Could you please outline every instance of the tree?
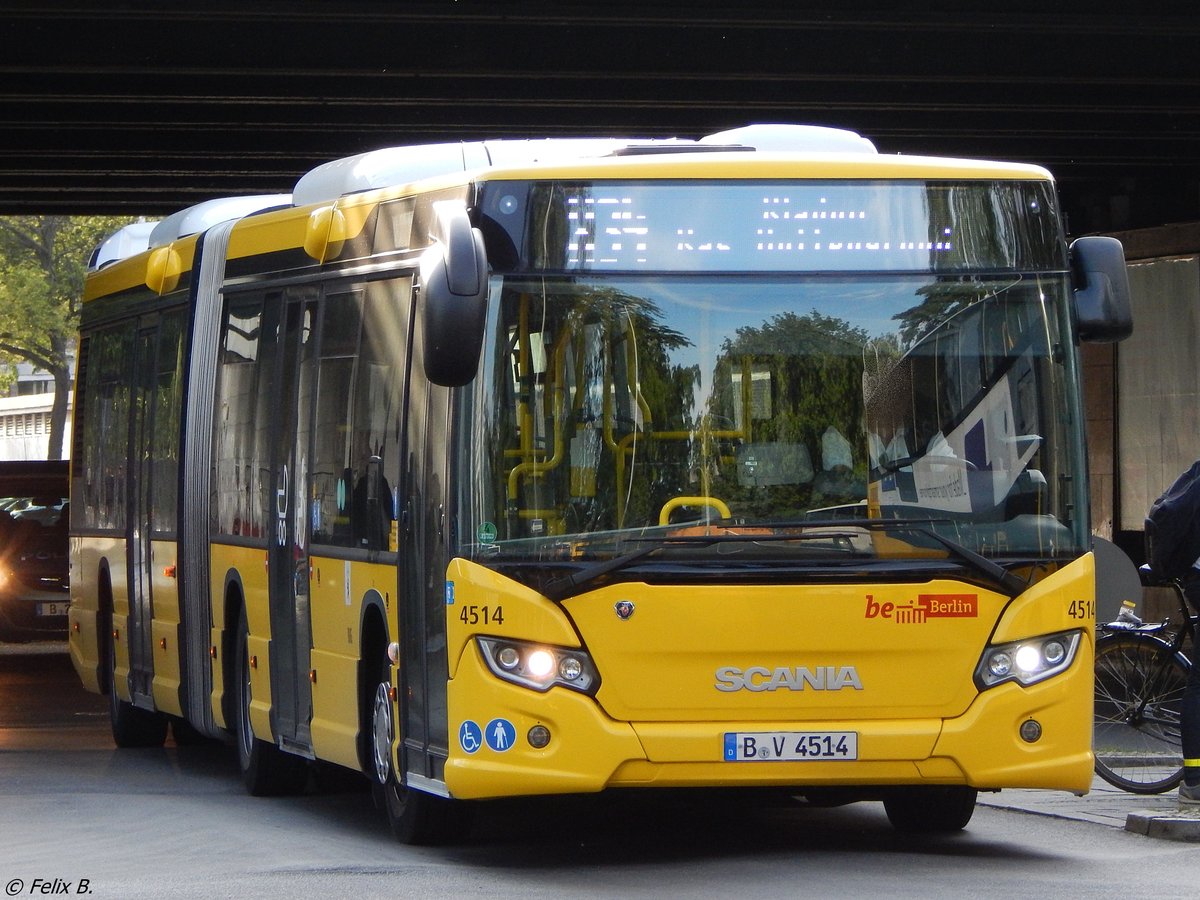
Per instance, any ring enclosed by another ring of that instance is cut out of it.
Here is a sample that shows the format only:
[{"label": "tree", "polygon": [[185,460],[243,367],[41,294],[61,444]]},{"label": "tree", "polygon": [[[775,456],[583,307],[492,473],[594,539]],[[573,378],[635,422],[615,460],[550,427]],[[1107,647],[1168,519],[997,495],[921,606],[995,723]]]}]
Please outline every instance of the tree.
[{"label": "tree", "polygon": [[94,247],[106,236],[132,219],[112,217],[21,216],[0,218],[0,359],[10,363],[25,361],[53,375],[55,389],[46,457],[62,458],[69,391],[71,387],[70,354],[77,332],[87,260]]}]

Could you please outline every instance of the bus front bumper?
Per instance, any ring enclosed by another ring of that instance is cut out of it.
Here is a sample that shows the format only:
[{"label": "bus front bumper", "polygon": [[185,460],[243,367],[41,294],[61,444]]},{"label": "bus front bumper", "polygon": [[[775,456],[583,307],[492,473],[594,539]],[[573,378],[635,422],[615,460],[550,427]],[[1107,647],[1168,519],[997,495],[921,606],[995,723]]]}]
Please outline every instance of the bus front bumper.
[{"label": "bus front bumper", "polygon": [[[833,721],[620,722],[607,717],[593,698],[559,687],[542,694],[497,680],[468,652],[449,685],[450,751],[444,772],[450,796],[466,799],[564,793],[585,793],[620,787],[785,787],[802,793],[804,787],[855,787],[934,784],[972,786],[979,789],[1042,788],[1086,793],[1092,781],[1090,680],[1058,677],[1030,687],[1006,684],[981,693],[963,715],[954,718]],[[856,759],[727,760],[728,735],[755,734],[854,733]],[[1023,723],[1037,722],[1037,739],[1021,736]]]}]

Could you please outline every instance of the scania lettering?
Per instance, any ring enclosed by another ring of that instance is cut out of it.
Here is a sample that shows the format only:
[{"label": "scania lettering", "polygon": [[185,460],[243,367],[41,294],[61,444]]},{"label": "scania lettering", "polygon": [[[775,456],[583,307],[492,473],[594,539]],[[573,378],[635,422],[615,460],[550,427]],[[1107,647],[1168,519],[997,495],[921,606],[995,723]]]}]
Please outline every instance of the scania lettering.
[{"label": "scania lettering", "polygon": [[722,691],[748,690],[752,691],[799,690],[836,691],[844,688],[863,689],[858,673],[853,666],[781,667],[772,670],[764,667],[752,666],[744,671],[735,667],[721,667],[716,672],[716,689]]},{"label": "scania lettering", "polygon": [[788,796],[881,800],[896,827],[925,833],[965,827],[979,790],[1090,788],[1094,582],[1078,342],[1117,340],[1131,330],[1123,252],[1111,238],[1066,239],[1052,176],[1036,165],[881,154],[859,134],[811,126],[755,125],[693,139],[497,140],[381,149],[316,167],[283,195],[209,200],[105,242],[93,257],[82,310],[71,476],[71,658],[86,687],[108,695],[117,745],[161,745],[167,733],[228,739],[251,794],[299,792],[317,762],[362,773],[401,840],[428,842],[464,836],[470,812],[489,799],[665,788],[781,788]]}]

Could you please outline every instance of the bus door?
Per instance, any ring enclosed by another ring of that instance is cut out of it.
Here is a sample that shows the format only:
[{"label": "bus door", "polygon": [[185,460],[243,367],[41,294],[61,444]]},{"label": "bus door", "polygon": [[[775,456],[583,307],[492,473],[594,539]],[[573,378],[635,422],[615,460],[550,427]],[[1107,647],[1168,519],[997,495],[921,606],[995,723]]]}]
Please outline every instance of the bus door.
[{"label": "bus door", "polygon": [[133,392],[131,409],[129,461],[132,474],[128,500],[126,535],[129,611],[127,626],[127,646],[129,650],[131,698],[135,705],[150,707],[153,675],[151,569],[152,563],[150,543],[151,488],[153,460],[151,455],[156,364],[155,355],[158,321],[156,316],[151,320],[142,319],[135,345]]},{"label": "bus door", "polygon": [[447,561],[445,535],[447,524],[446,493],[449,447],[448,390],[431,385],[418,372],[419,364],[410,369],[411,384],[404,478],[407,485],[404,516],[409,526],[402,540],[400,564],[402,669],[401,714],[405,775],[409,784],[444,781],[444,763],[449,754],[447,692],[448,667],[446,637],[445,576]]},{"label": "bus door", "polygon": [[268,549],[270,622],[272,631],[271,664],[273,726],[276,736],[300,751],[309,748],[312,701],[310,675],[312,632],[309,599],[309,519],[306,487],[308,480],[311,415],[314,387],[317,305],[313,289],[299,289],[283,295],[281,309],[268,299],[264,325],[276,318],[279,340],[276,349],[274,408],[259,413],[270,420],[272,475],[269,513],[273,519]]}]

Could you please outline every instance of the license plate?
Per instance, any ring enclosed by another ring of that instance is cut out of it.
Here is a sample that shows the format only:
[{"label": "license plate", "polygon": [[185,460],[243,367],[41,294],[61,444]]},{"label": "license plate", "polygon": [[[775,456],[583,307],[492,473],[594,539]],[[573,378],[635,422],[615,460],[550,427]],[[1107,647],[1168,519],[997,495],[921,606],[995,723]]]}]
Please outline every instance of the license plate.
[{"label": "license plate", "polygon": [[38,603],[36,612],[38,616],[63,616],[67,615],[70,606],[69,602]]},{"label": "license plate", "polygon": [[724,760],[729,761],[804,761],[827,760],[854,760],[858,759],[857,732],[748,732],[724,734]]}]

